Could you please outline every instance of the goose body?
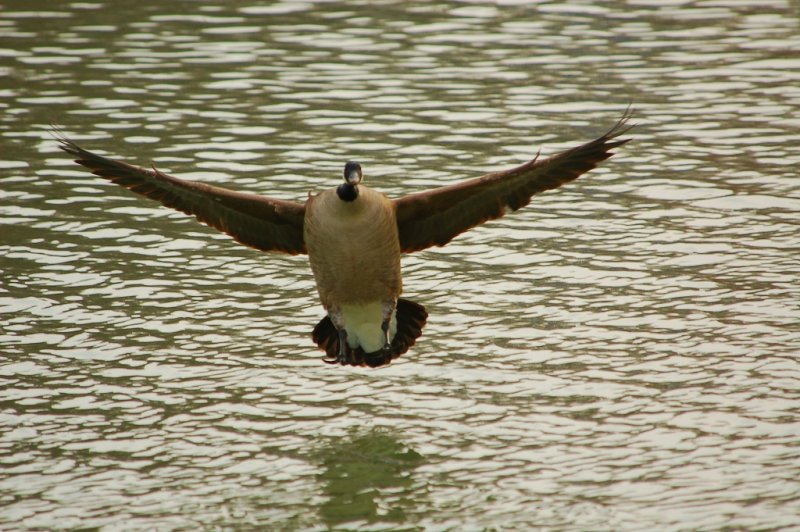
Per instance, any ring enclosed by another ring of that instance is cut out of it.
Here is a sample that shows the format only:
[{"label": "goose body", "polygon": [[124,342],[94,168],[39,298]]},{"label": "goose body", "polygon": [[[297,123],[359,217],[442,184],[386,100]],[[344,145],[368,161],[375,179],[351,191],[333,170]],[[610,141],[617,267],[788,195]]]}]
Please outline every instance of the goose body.
[{"label": "goose body", "polygon": [[384,348],[385,338],[381,328],[385,318],[389,319],[389,338],[393,338],[396,333],[394,306],[402,290],[402,281],[400,267],[400,247],[394,206],[387,196],[364,185],[359,185],[359,194],[353,201],[343,201],[335,190],[328,190],[310,198],[307,203],[304,224],[304,239],[321,302],[337,329],[345,328],[348,345],[351,349],[362,348],[365,353],[374,353]]},{"label": "goose body", "polygon": [[311,337],[326,354],[328,362],[352,365],[382,366],[414,346],[428,317],[423,306],[400,297],[403,287],[400,265],[401,254],[444,245],[464,231],[526,205],[533,195],[573,180],[613,154],[610,150],[628,141],[618,137],[629,129],[627,111],[614,127],[596,139],[545,159],[537,157],[513,169],[489,173],[466,181],[421,192],[393,200],[363,184],[361,166],[351,161],[345,165],[344,184],[317,194],[311,194],[304,204],[234,191],[199,182],[184,180],[159,172],[103,157],[84,149],[63,136],[59,136],[60,147],[95,174],[177,210],[193,215],[200,221],[226,233],[239,242],[259,250],[308,255],[320,300],[327,313],[314,329]]},{"label": "goose body", "polygon": [[360,184],[360,196],[352,202],[341,201],[332,189],[310,198],[307,203],[304,224],[304,236],[311,268],[314,274],[321,302],[326,309],[340,305],[396,298],[402,292],[402,282],[400,268],[400,247],[394,205],[385,195]]}]

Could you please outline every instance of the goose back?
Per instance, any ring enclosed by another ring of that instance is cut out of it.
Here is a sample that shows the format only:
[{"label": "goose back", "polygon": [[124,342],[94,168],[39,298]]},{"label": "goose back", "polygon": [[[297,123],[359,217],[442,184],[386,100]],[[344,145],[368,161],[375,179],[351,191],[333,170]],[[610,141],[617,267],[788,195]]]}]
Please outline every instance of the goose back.
[{"label": "goose back", "polygon": [[394,204],[383,194],[375,191],[364,185],[359,185],[359,196],[353,201],[341,201],[334,188],[309,198],[306,208],[304,224],[304,238],[321,301],[326,310],[350,303],[360,303],[396,299],[402,291],[402,284],[400,268],[400,248]]}]

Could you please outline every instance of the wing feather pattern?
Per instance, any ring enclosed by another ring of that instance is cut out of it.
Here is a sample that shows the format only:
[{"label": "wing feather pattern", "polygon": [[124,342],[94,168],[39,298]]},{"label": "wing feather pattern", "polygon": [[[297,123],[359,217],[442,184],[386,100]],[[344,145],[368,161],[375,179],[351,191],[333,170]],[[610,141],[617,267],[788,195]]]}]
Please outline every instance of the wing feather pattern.
[{"label": "wing feather pattern", "polygon": [[628,109],[614,127],[597,139],[542,160],[538,154],[534,159],[516,168],[492,173],[467,181],[406,196],[395,201],[401,248],[402,252],[408,253],[446,244],[459,234],[486,221],[502,217],[509,209],[514,211],[528,204],[533,195],[562,185],[575,179],[612,155],[611,150],[629,141],[617,138],[631,128],[627,123],[632,114]]},{"label": "wing feather pattern", "polygon": [[63,136],[58,136],[61,149],[77,158],[75,162],[87,168],[93,173],[146,197],[159,201],[163,205],[194,216],[200,221],[231,236],[238,242],[263,251],[276,251],[292,254],[302,254],[306,252],[303,236],[305,205],[253,194],[241,193],[195,181],[183,180],[163,173],[156,169],[147,169],[103,157],[88,151]]}]

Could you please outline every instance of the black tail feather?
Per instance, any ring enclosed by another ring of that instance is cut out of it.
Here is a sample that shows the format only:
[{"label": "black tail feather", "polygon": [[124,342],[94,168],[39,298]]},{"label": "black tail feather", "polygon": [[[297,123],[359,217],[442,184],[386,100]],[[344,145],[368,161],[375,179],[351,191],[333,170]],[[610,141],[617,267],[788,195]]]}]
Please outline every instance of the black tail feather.
[{"label": "black tail feather", "polygon": [[[428,314],[423,306],[405,299],[399,299],[397,303],[396,317],[397,323],[397,331],[391,343],[391,348],[385,352],[381,350],[371,353],[365,353],[361,347],[354,349],[347,347],[348,355],[348,365],[378,367],[388,364],[393,360],[403,354],[414,344],[421,333],[427,319]],[[335,363],[339,350],[339,335],[330,318],[326,315],[315,327],[312,333],[313,340],[326,354],[325,362]]]}]

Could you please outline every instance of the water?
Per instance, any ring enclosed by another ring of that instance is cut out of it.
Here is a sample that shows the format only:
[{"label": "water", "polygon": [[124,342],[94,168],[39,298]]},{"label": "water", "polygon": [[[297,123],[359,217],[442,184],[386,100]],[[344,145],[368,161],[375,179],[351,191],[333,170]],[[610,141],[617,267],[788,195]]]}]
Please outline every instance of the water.
[{"label": "water", "polygon": [[[55,4],[41,0],[0,6],[0,410],[0,528],[217,529],[259,527],[278,530],[363,529],[734,529],[793,528],[799,523],[800,253],[800,44],[798,3],[748,1],[555,3],[391,2],[98,2]],[[92,177],[61,153],[47,132],[51,123],[92,149],[193,179],[294,200],[337,182],[344,160],[359,159],[372,186],[397,196],[520,164],[542,147],[545,156],[588,139],[610,127],[630,102],[636,109],[634,140],[599,169],[560,190],[537,196],[527,209],[462,235],[448,246],[404,258],[406,296],[425,305],[432,316],[418,344],[394,364],[378,371],[323,365],[308,335],[321,314],[305,258],[259,254],[183,216]]]}]

